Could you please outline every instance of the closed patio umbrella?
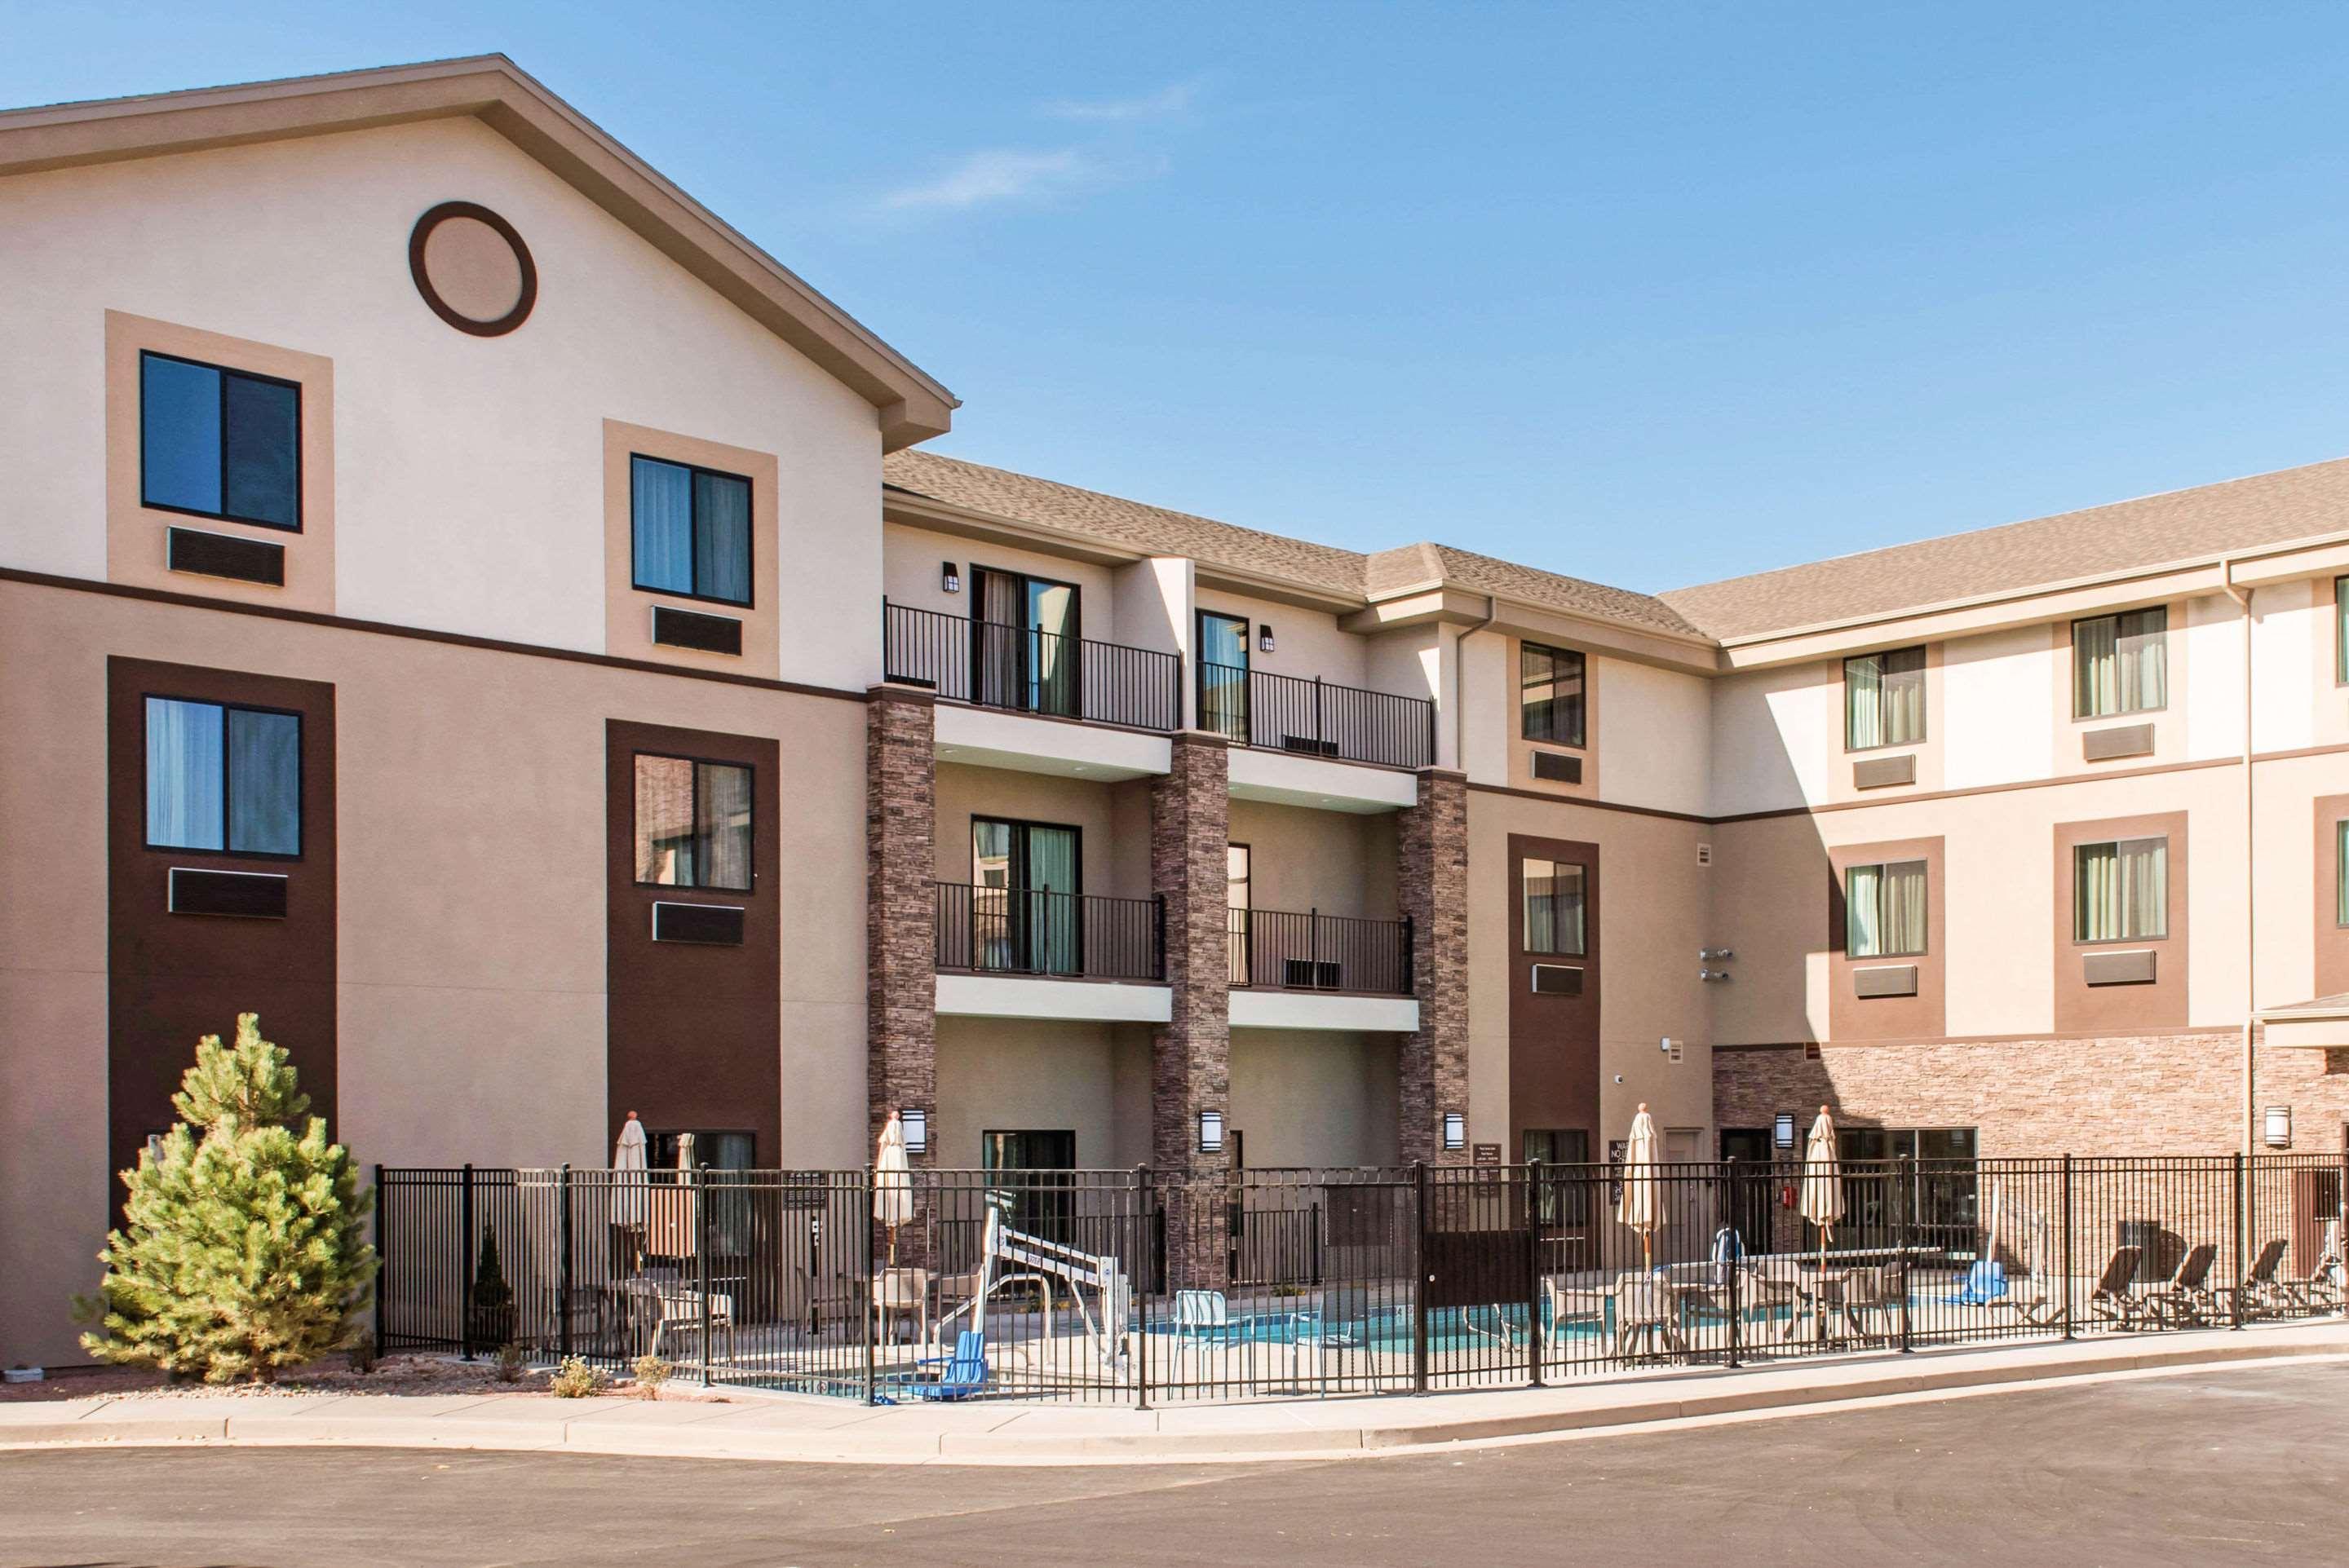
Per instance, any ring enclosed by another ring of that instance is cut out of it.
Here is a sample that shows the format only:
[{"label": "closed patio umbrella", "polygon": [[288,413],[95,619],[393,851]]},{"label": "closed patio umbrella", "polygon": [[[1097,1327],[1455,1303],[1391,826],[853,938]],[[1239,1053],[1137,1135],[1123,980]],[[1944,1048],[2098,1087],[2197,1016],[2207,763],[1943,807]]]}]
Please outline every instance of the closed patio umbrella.
[{"label": "closed patio umbrella", "polygon": [[1800,1215],[1820,1230],[1822,1265],[1826,1248],[1836,1224],[1845,1216],[1845,1206],[1837,1155],[1837,1133],[1827,1107],[1823,1105],[1807,1136],[1797,1205]]},{"label": "closed patio umbrella", "polygon": [[1632,1123],[1626,1146],[1618,1221],[1639,1233],[1642,1241],[1643,1266],[1651,1264],[1653,1234],[1665,1222],[1658,1133],[1645,1103],[1640,1103]]},{"label": "closed patio umbrella", "polygon": [[912,1219],[913,1199],[910,1166],[900,1114],[892,1110],[880,1134],[874,1168],[874,1217],[887,1232],[889,1264],[894,1266],[898,1229]]},{"label": "closed patio umbrella", "polygon": [[618,1227],[634,1228],[645,1225],[647,1218],[647,1136],[636,1111],[629,1111],[616,1140],[613,1156],[610,1224]]}]

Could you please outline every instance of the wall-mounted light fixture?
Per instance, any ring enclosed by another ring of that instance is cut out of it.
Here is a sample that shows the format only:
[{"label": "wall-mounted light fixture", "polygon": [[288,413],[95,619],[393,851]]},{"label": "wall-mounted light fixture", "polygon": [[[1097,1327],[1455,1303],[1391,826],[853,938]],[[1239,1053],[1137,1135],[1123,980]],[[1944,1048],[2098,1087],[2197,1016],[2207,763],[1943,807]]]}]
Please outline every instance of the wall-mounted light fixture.
[{"label": "wall-mounted light fixture", "polygon": [[1272,655],[1276,649],[1275,633],[1268,624],[1259,624],[1257,645],[1259,652],[1266,655]]},{"label": "wall-mounted light fixture", "polygon": [[1447,1111],[1443,1114],[1442,1126],[1443,1149],[1447,1151],[1458,1151],[1466,1146],[1464,1115],[1457,1111]]},{"label": "wall-mounted light fixture", "polygon": [[957,563],[951,561],[941,562],[940,586],[943,593],[952,594],[959,593],[961,586],[960,572]]},{"label": "wall-mounted light fixture", "polygon": [[919,1109],[901,1109],[900,1122],[906,1151],[910,1156],[927,1152],[928,1134],[927,1110]]},{"label": "wall-mounted light fixture", "polygon": [[2292,1144],[2291,1109],[2288,1105],[2266,1107],[2264,1113],[2264,1141],[2271,1148],[2288,1149]]},{"label": "wall-mounted light fixture", "polygon": [[1793,1149],[1795,1139],[1795,1117],[1791,1113],[1778,1113],[1775,1119],[1773,1131],[1773,1140],[1775,1147],[1781,1149]]},{"label": "wall-mounted light fixture", "polygon": [[1225,1144],[1225,1114],[1219,1110],[1203,1109],[1199,1114],[1199,1149],[1201,1152],[1213,1153],[1223,1151]]}]

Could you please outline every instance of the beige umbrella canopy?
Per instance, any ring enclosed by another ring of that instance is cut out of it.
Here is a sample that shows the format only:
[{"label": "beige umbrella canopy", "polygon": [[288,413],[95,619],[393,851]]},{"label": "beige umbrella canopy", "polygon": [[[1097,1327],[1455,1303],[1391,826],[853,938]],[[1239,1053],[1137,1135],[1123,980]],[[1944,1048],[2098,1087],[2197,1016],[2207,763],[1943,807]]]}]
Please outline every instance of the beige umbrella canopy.
[{"label": "beige umbrella canopy", "polygon": [[627,1115],[616,1143],[612,1163],[611,1214],[609,1222],[615,1226],[634,1227],[645,1225],[647,1217],[647,1158],[646,1130],[633,1109]]},{"label": "beige umbrella canopy", "polygon": [[887,1232],[890,1264],[894,1266],[898,1229],[913,1218],[913,1192],[905,1132],[898,1112],[891,1112],[880,1134],[874,1167],[874,1217]]},{"label": "beige umbrella canopy", "polygon": [[1820,1230],[1822,1254],[1836,1225],[1844,1218],[1845,1205],[1840,1176],[1836,1130],[1827,1107],[1824,1105],[1807,1135],[1797,1205],[1801,1216]]},{"label": "beige umbrella canopy", "polygon": [[1617,1220],[1640,1234],[1642,1243],[1643,1264],[1651,1263],[1653,1236],[1665,1222],[1664,1195],[1660,1170],[1660,1145],[1656,1127],[1643,1101],[1632,1122],[1627,1141]]}]

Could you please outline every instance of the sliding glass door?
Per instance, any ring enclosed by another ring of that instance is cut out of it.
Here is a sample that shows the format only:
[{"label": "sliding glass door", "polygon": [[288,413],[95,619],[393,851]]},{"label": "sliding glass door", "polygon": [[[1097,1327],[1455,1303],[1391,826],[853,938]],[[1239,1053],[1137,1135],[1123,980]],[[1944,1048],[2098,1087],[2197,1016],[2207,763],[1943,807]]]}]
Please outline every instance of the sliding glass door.
[{"label": "sliding glass door", "polygon": [[1239,744],[1248,741],[1248,688],[1249,623],[1244,619],[1202,610],[1198,614],[1198,727],[1218,733]]},{"label": "sliding glass door", "polygon": [[975,569],[978,615],[973,624],[974,699],[983,704],[1070,717],[1081,717],[1080,589],[1071,584],[988,569]]},{"label": "sliding glass door", "polygon": [[978,818],[973,819],[974,956],[979,969],[1061,975],[1082,973],[1082,940],[1079,830],[1073,827]]}]

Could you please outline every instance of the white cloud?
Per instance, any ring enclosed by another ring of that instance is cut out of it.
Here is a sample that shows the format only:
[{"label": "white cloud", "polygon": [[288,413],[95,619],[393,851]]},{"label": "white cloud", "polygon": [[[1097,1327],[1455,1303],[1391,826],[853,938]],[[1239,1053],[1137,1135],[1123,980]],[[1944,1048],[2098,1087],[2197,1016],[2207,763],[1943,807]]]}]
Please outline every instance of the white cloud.
[{"label": "white cloud", "polygon": [[1186,111],[1206,84],[1202,77],[1174,82],[1155,92],[1134,98],[1112,99],[1053,99],[1040,106],[1040,112],[1050,118],[1094,123],[1125,123],[1172,119]]},{"label": "white cloud", "polygon": [[887,211],[960,211],[995,202],[1048,200],[1122,184],[1161,171],[1164,160],[1107,160],[1073,148],[1045,151],[991,150],[968,153],[935,181],[886,193],[878,205]]}]

